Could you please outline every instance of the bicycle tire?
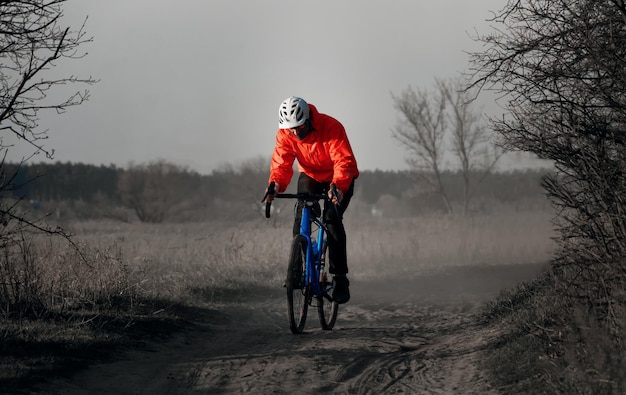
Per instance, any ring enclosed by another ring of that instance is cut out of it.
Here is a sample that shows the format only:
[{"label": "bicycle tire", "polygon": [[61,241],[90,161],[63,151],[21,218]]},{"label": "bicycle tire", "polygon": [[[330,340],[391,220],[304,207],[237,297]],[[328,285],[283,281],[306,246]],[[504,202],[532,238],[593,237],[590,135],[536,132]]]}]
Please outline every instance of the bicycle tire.
[{"label": "bicycle tire", "polygon": [[327,293],[319,297],[318,304],[318,313],[320,321],[321,327],[324,330],[332,330],[335,324],[338,313],[338,305]]},{"label": "bicycle tire", "polygon": [[288,317],[291,333],[298,334],[302,333],[306,322],[308,307],[311,297],[311,289],[310,285],[304,284],[304,275],[306,268],[306,262],[307,240],[301,235],[296,235],[292,243],[287,273],[286,287],[287,293]]},{"label": "bicycle tire", "polygon": [[[320,324],[323,330],[332,330],[335,324],[338,312],[338,305],[327,292],[323,292],[321,296],[318,299],[317,307]],[[328,265],[326,265],[323,272],[320,275],[320,286],[323,291],[329,289],[332,282],[331,276],[328,270]],[[327,248],[327,244],[324,242],[322,254],[325,256]]]}]

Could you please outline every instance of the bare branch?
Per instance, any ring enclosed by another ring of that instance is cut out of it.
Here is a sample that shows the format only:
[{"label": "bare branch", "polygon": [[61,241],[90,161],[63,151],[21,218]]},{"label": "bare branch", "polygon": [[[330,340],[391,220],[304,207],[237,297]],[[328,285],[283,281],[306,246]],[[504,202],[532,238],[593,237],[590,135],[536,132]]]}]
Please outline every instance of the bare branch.
[{"label": "bare branch", "polygon": [[24,142],[52,158],[53,150],[47,151],[38,141],[46,138],[48,131],[37,131],[38,126],[37,119],[40,111],[53,110],[57,112],[65,111],[68,107],[78,105],[88,99],[88,91],[71,93],[68,98],[55,102],[50,100],[48,93],[58,86],[76,84],[91,84],[97,82],[92,78],[65,77],[52,79],[46,77],[57,60],[81,58],[85,54],[77,52],[79,46],[91,41],[85,34],[84,24],[76,31],[60,25],[63,0],[49,1],[32,0],[28,1],[4,1],[0,3],[0,125],[15,134],[20,142]]}]

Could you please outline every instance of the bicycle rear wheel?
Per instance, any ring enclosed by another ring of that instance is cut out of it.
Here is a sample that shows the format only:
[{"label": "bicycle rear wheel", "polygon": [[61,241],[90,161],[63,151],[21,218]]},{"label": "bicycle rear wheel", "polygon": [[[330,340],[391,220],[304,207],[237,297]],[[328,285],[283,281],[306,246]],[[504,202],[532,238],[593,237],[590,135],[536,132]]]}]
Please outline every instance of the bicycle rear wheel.
[{"label": "bicycle rear wheel", "polygon": [[[325,266],[324,270],[320,275],[320,287],[323,295],[318,298],[317,308],[318,306],[318,314],[322,330],[329,330],[333,329],[338,313],[338,305],[327,292],[330,290],[332,282],[331,275],[328,271],[328,266]],[[324,243],[322,255],[326,255],[327,244]]]},{"label": "bicycle rear wheel", "polygon": [[307,316],[308,307],[311,297],[311,291],[310,286],[304,284],[306,267],[306,262],[307,240],[301,235],[297,235],[294,239],[292,243],[287,275],[286,285],[288,306],[288,316],[290,328],[293,334],[298,334],[303,332]]},{"label": "bicycle rear wheel", "polygon": [[338,305],[327,293],[322,296],[318,298],[318,313],[320,321],[321,327],[324,330],[332,330],[335,324],[338,312]]}]

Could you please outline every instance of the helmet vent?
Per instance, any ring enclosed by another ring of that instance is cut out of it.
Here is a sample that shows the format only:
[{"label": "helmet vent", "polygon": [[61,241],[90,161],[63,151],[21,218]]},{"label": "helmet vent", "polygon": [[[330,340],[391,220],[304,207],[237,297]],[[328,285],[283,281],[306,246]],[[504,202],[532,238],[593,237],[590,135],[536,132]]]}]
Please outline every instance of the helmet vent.
[{"label": "helmet vent", "polygon": [[279,110],[279,128],[285,129],[297,127],[305,123],[309,116],[309,108],[307,103],[302,99],[296,96],[285,99],[281,104]]}]

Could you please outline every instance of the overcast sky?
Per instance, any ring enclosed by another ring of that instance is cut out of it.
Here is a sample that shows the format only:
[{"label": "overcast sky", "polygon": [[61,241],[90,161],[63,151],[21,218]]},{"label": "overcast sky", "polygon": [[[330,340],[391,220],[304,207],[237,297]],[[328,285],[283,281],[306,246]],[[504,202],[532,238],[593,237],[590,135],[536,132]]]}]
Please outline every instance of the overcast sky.
[{"label": "overcast sky", "polygon": [[463,52],[479,48],[468,35],[475,30],[488,32],[490,12],[500,10],[507,0],[395,0],[391,1],[351,0],[286,1],[282,0],[68,0],[65,4],[66,21],[76,27],[88,16],[87,30],[94,40],[82,48],[89,53],[85,59],[58,63],[57,70],[80,76],[92,76],[101,82],[89,88],[91,96],[88,102],[59,116],[42,115],[42,125],[50,130],[46,148],[55,150],[54,160],[124,166],[132,161],[139,163],[160,159],[166,159],[206,174],[225,163],[239,163],[248,159],[271,155],[277,126],[278,105],[290,95],[300,96],[341,121],[346,126],[360,169],[402,170],[407,168],[404,149],[390,136],[398,117],[390,96],[410,86],[429,88],[435,77],[449,78],[466,69],[468,56]]}]

